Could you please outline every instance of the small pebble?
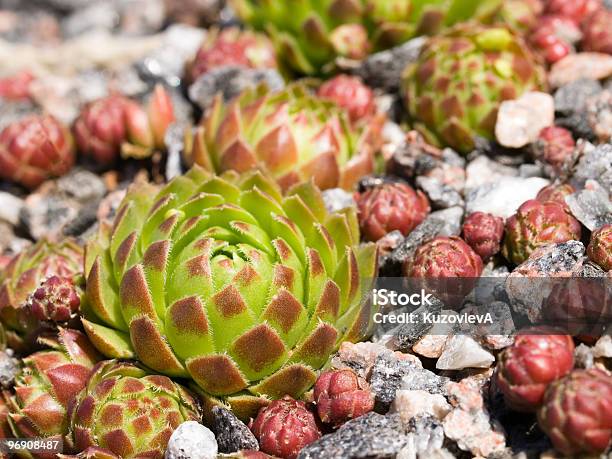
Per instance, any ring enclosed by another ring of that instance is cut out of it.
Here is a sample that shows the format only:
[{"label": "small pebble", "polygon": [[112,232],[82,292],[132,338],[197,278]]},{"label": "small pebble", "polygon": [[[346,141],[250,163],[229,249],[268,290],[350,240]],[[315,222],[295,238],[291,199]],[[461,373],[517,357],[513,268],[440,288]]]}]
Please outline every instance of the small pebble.
[{"label": "small pebble", "polygon": [[513,148],[521,148],[537,140],[539,132],[544,128],[553,125],[554,121],[554,100],[552,96],[546,93],[538,92],[529,92],[522,95],[519,99],[506,101],[502,102],[498,114],[495,130],[497,141],[503,146]]},{"label": "small pebble", "polygon": [[213,433],[210,429],[195,421],[188,421],[182,423],[171,435],[165,455],[165,459],[216,459],[218,452],[218,447],[217,442]]}]

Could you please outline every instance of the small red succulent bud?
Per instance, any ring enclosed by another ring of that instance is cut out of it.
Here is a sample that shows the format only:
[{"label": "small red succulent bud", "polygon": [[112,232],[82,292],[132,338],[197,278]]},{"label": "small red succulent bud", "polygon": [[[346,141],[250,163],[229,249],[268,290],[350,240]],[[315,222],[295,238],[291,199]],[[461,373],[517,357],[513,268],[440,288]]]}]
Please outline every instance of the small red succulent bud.
[{"label": "small red succulent bud", "polygon": [[548,0],[546,7],[546,13],[558,15],[572,20],[577,24],[581,23],[583,19],[590,15],[601,7],[601,0]]},{"label": "small red succulent bud", "polygon": [[539,136],[534,146],[536,156],[542,161],[558,169],[562,167],[571,156],[574,151],[576,144],[570,131],[564,128],[555,126],[545,127],[539,134]]},{"label": "small red succulent bud", "polygon": [[139,159],[149,157],[156,150],[165,150],[165,135],[168,128],[175,120],[173,104],[171,97],[162,85],[157,85],[146,109],[134,101],[129,101],[125,108],[125,118],[127,133],[127,142],[123,143],[121,150],[122,156]]},{"label": "small red succulent bud", "polygon": [[355,372],[349,369],[324,372],[320,375],[314,387],[314,400],[317,406],[317,411],[322,422],[338,426],[349,420],[363,415],[371,411],[374,407],[374,396],[366,382],[358,377]]},{"label": "small red succulent bud", "polygon": [[[574,362],[574,345],[572,339],[569,335],[558,334],[543,334],[549,331],[544,328],[530,332],[526,331],[517,336],[513,345],[505,349],[501,355],[496,374],[497,385],[503,394],[506,403],[510,408],[520,411],[536,411],[542,402],[546,388],[552,382],[566,375],[572,370]],[[549,333],[554,333],[553,329]]]},{"label": "small red succulent bud", "polygon": [[0,97],[9,100],[16,101],[28,99],[30,98],[30,85],[34,80],[34,76],[28,71],[23,71],[0,79]]},{"label": "small red succulent bud", "polygon": [[546,392],[542,406],[538,413],[539,424],[543,431],[547,433],[556,449],[567,456],[583,457],[602,454],[610,447],[612,440],[612,375],[600,369],[590,369],[588,370],[575,370],[564,378],[552,383]]},{"label": "small red succulent bud", "polygon": [[569,207],[565,200],[566,197],[572,194],[576,191],[572,185],[565,183],[567,184],[555,185],[549,185],[540,190],[535,199],[541,202],[545,202],[550,201],[555,202],[563,206],[566,211],[569,212]]},{"label": "small red succulent bud", "polygon": [[465,297],[472,290],[483,269],[483,262],[479,255],[464,241],[456,236],[448,237],[439,236],[418,248],[413,259],[406,262],[404,266],[404,272],[407,278],[422,279],[428,291],[432,292],[441,300],[451,307],[459,306]]},{"label": "small red succulent bud", "polygon": [[325,99],[331,100],[348,112],[351,122],[355,123],[370,117],[376,112],[376,106],[373,91],[357,77],[341,74],[325,82],[318,90],[318,96]]},{"label": "small red succulent bud", "polygon": [[499,252],[504,229],[504,222],[502,218],[483,212],[474,212],[467,217],[464,222],[462,227],[464,240],[483,259],[487,259],[493,256]]},{"label": "small red succulent bud", "polygon": [[558,15],[548,15],[540,18],[536,26],[530,36],[530,40],[535,49],[539,51],[548,63],[553,64],[569,54],[573,51],[573,44],[579,40],[582,34],[576,23],[571,19]]},{"label": "small red succulent bud", "polygon": [[227,66],[240,66],[250,68],[273,68],[277,67],[275,50],[271,41],[264,35],[249,31],[242,31],[237,28],[226,28],[221,31],[217,30],[210,31],[206,39],[198,51],[194,59],[188,66],[188,76],[192,82],[202,75],[215,68]]},{"label": "small red succulent bud", "polygon": [[607,8],[601,8],[588,17],[582,24],[583,38],[582,45],[584,50],[603,53],[612,54],[612,29],[609,24],[612,24],[612,11]]},{"label": "small red succulent bud", "polygon": [[509,218],[506,223],[506,234],[502,250],[504,257],[509,261],[517,265],[523,263],[539,247],[549,244],[566,242],[570,240],[580,240],[581,234],[581,225],[575,218],[568,213],[562,205],[552,201],[542,202],[535,200],[530,200],[521,205],[516,214]]},{"label": "small red succulent bud", "polygon": [[260,410],[255,420],[250,423],[249,427],[259,442],[261,452],[287,459],[294,459],[302,448],[318,439],[321,435],[314,416],[306,407],[304,402],[295,400],[286,395],[283,399],[274,401],[268,406]]},{"label": "small red succulent bud", "polygon": [[51,276],[42,282],[39,288],[30,297],[29,304],[33,315],[39,320],[59,323],[68,321],[79,310],[80,302],[80,298],[76,287],[70,278],[55,276]]},{"label": "small red succulent bud", "polygon": [[430,211],[430,207],[427,198],[420,190],[416,191],[407,184],[399,183],[385,183],[385,184],[369,189],[362,193],[356,195],[357,206],[359,213],[359,220],[363,235],[368,241],[377,241],[390,232],[398,230],[405,236],[423,221]]},{"label": "small red succulent bud", "polygon": [[88,104],[81,113],[74,126],[74,133],[80,153],[92,156],[99,165],[110,165],[118,158],[122,144],[126,141],[127,133],[125,115],[125,110],[129,100],[120,95],[111,95]]},{"label": "small red succulent bud", "polygon": [[607,271],[612,271],[612,224],[607,224],[592,233],[589,245],[587,249],[587,253],[590,259]]},{"label": "small red succulent bud", "polygon": [[47,115],[33,115],[8,125],[0,134],[0,177],[22,184],[29,189],[35,188],[47,179],[64,175],[71,169],[75,161],[75,153],[72,138],[68,129],[51,116]]}]

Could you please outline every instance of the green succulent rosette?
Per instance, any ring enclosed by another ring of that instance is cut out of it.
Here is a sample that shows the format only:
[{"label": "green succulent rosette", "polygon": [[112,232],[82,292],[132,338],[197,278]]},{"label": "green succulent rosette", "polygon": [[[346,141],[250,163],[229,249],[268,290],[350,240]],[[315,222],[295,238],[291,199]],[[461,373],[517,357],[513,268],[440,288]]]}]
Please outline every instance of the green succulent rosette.
[{"label": "green succulent rosette", "polygon": [[362,59],[370,52],[382,50],[400,44],[417,35],[435,33],[456,23],[468,20],[488,20],[494,17],[502,4],[502,0],[295,0],[289,1],[267,0],[230,0],[231,4],[242,20],[257,29],[267,31],[274,41],[280,60],[288,67],[297,73],[310,75],[325,72],[332,69],[337,58]]},{"label": "green succulent rosette", "polygon": [[368,335],[374,312],[365,294],[377,266],[375,245],[359,245],[358,223],[353,209],[329,215],[319,191],[311,182],[294,187],[284,197],[275,181],[257,172],[244,176],[231,171],[217,177],[196,166],[183,176],[174,179],[160,191],[149,185],[132,186],[122,204],[112,228],[102,228],[100,236],[88,245],[86,252],[87,289],[83,313],[85,330],[96,347],[109,358],[136,358],[152,369],[168,376],[190,378],[211,401],[224,400],[242,417],[248,417],[269,398],[300,395],[313,385],[317,372],[342,340],[358,341]]},{"label": "green succulent rosette", "polygon": [[449,146],[463,153],[468,153],[474,148],[476,135],[493,140],[499,106],[503,101],[518,98],[526,91],[544,89],[544,70],[537,62],[533,54],[520,36],[506,27],[489,27],[476,24],[461,24],[442,35],[432,37],[424,47],[417,62],[406,68],[402,86],[406,106],[417,129],[423,133],[430,142],[443,146]]}]

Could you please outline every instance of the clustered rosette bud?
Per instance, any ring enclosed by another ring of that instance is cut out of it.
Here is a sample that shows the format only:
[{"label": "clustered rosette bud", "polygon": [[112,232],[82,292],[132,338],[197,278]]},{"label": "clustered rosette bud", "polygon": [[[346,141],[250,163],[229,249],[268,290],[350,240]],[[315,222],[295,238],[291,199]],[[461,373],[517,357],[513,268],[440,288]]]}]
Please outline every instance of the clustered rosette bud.
[{"label": "clustered rosette bud", "polygon": [[612,439],[612,375],[600,369],[593,368],[588,370],[575,370],[564,378],[551,384],[546,392],[542,406],[538,413],[539,426],[547,433],[556,449],[565,455],[579,457],[594,456],[602,454],[610,447]]},{"label": "clustered rosette bud", "polygon": [[309,444],[320,438],[321,434],[314,416],[306,407],[304,402],[295,400],[287,396],[282,399],[274,401],[268,406],[261,409],[254,421],[250,423],[249,427],[259,442],[261,451],[276,456],[286,459],[295,459],[299,451]]},{"label": "clustered rosette bud", "polygon": [[448,306],[453,307],[460,305],[465,296],[472,290],[483,269],[483,262],[479,255],[463,240],[456,236],[447,237],[439,236],[418,248],[413,259],[408,259],[403,266],[406,277],[413,279],[420,279],[429,291],[433,292],[436,297],[445,302]]},{"label": "clustered rosette bud", "polygon": [[168,128],[175,120],[173,104],[169,94],[161,85],[157,85],[146,108],[135,101],[120,95],[114,94],[88,104],[81,113],[74,126],[74,131],[79,149],[83,154],[91,156],[99,165],[108,166],[115,162],[121,153],[125,157],[138,158],[147,158],[156,150],[162,150],[166,148],[164,138]]},{"label": "clustered rosette bud", "polygon": [[20,184],[31,189],[35,188],[47,179],[62,176],[71,169],[75,161],[75,152],[72,138],[68,129],[53,117],[49,115],[32,115],[8,125],[0,134],[0,177]]},{"label": "clustered rosette bud", "polygon": [[348,112],[351,122],[356,123],[362,120],[366,120],[374,115],[376,111],[376,105],[373,91],[357,77],[341,74],[323,83],[318,90],[318,96],[324,99],[331,100]]},{"label": "clustered rosette bud", "polygon": [[580,29],[576,23],[571,18],[556,14],[550,14],[540,18],[530,36],[530,42],[549,64],[555,63],[570,54],[573,50],[573,45],[582,37]]},{"label": "clustered rosette bud", "polygon": [[201,417],[200,409],[196,400],[187,389],[165,376],[153,374],[132,363],[110,360],[98,363],[94,368],[85,386],[75,399],[70,410],[70,440],[77,450],[85,452],[85,457],[110,459],[131,458],[163,458],[172,432],[184,421],[199,421]]},{"label": "clustered rosette bud", "polygon": [[367,382],[357,376],[355,372],[349,369],[338,370],[325,372],[320,375],[314,387],[314,399],[319,417],[323,423],[330,424],[337,427],[346,422],[370,412],[374,407],[374,395],[370,390]]},{"label": "clustered rosette bud", "polygon": [[42,282],[40,286],[31,296],[29,302],[30,309],[33,315],[40,321],[47,321],[59,323],[68,321],[78,312],[80,304],[80,296],[74,281],[70,278],[53,275]]},{"label": "clustered rosette bud", "polygon": [[576,191],[574,187],[567,183],[558,185],[549,185],[541,189],[536,196],[536,200],[543,202],[549,202],[547,201],[555,202],[562,206],[569,213],[569,207],[565,200],[566,197],[572,194]]},{"label": "clustered rosette bud", "polygon": [[22,367],[15,381],[14,395],[9,400],[10,411],[9,419],[14,437],[61,439],[68,433],[68,410],[76,395],[85,387],[94,366],[100,357],[84,334],[78,331],[67,329],[60,329],[57,338],[41,339],[42,343],[50,348],[33,354],[23,359]]},{"label": "clustered rosette bud", "polygon": [[562,127],[552,126],[542,129],[534,146],[535,156],[543,162],[552,166],[557,170],[561,169],[566,162],[573,154],[576,144],[570,131]]},{"label": "clustered rosette bud", "polygon": [[588,51],[612,54],[612,29],[609,24],[612,24],[612,11],[605,7],[598,10],[587,18],[582,24],[583,38],[582,45],[584,50]]},{"label": "clustered rosette bud", "polygon": [[393,183],[386,183],[356,194],[356,199],[360,226],[365,238],[370,241],[377,241],[390,232],[398,229],[405,237],[426,218],[430,211],[430,207],[427,197],[419,190],[415,191],[411,186],[403,183],[397,182]]},{"label": "clustered rosette bud", "polygon": [[[500,361],[496,373],[496,382],[504,397],[506,404],[512,409],[529,412],[536,411],[542,402],[546,388],[552,382],[566,375],[572,370],[574,362],[574,345],[572,339],[569,335],[557,334],[543,334],[549,332],[543,329],[524,332],[516,337],[514,344],[504,350],[500,357]],[[552,329],[549,333],[555,333]]]},{"label": "clustered rosette bud", "polygon": [[503,237],[504,227],[504,222],[502,218],[483,212],[474,212],[467,217],[464,222],[462,227],[463,237],[466,243],[484,260],[490,258],[499,252],[501,247],[501,241]]},{"label": "clustered rosette bud", "polygon": [[267,36],[251,31],[242,31],[237,28],[227,28],[222,30],[213,29],[209,31],[205,40],[192,62],[188,63],[187,70],[188,78],[193,82],[200,76],[215,68],[230,66],[239,66],[249,68],[273,68],[277,66],[274,46]]},{"label": "clustered rosette bud", "polygon": [[590,242],[587,251],[589,258],[607,271],[612,271],[612,224],[607,224],[592,233]]},{"label": "clustered rosette bud", "polygon": [[536,200],[529,200],[520,206],[516,214],[509,218],[506,223],[506,234],[502,250],[504,257],[509,261],[517,265],[523,263],[539,247],[549,244],[566,242],[570,240],[580,240],[581,234],[581,225],[574,217],[567,213],[564,207],[556,202],[549,201],[543,202]]}]

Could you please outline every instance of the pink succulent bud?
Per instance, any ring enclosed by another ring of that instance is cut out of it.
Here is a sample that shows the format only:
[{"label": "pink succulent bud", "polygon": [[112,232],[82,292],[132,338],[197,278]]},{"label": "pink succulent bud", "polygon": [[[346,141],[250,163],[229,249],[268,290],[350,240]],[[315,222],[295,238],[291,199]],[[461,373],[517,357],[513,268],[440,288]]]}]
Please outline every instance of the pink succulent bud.
[{"label": "pink succulent bud", "polygon": [[111,95],[91,103],[85,107],[74,126],[74,132],[79,151],[94,158],[96,162],[102,165],[110,165],[118,158],[121,146],[126,140],[127,136],[125,110],[130,101],[121,95]]},{"label": "pink succulent bud", "polygon": [[274,401],[268,406],[261,409],[256,418],[249,426],[259,443],[262,452],[286,459],[295,459],[301,449],[319,438],[321,434],[312,413],[308,411],[304,402],[297,401],[287,396],[280,400]]},{"label": "pink succulent bud", "polygon": [[0,98],[16,101],[28,99],[30,98],[30,85],[34,80],[34,76],[28,71],[23,71],[0,79]]},{"label": "pink succulent bud", "polygon": [[504,257],[517,265],[523,263],[537,248],[548,244],[565,242],[571,240],[580,240],[581,234],[581,225],[575,218],[568,213],[562,205],[552,201],[542,202],[535,200],[528,200],[518,209],[517,213],[508,219],[506,223],[506,234],[502,251]]},{"label": "pink succulent bud", "polygon": [[430,211],[428,199],[421,191],[416,191],[407,184],[399,183],[386,183],[380,186],[369,189],[362,193],[356,195],[357,206],[359,211],[359,221],[364,237],[370,241],[377,241],[390,232],[397,230],[406,236],[423,221]]},{"label": "pink succulent bud", "polygon": [[264,35],[249,31],[242,31],[237,28],[228,28],[221,31],[215,30],[210,31],[205,41],[188,67],[188,76],[192,82],[200,76],[215,68],[227,66],[240,66],[250,68],[273,68],[277,67],[274,46],[270,40]]},{"label": "pink succulent bud", "polygon": [[133,101],[129,101],[125,108],[125,117],[127,132],[127,141],[122,146],[122,156],[140,159],[151,156],[154,150],[163,150],[165,146],[164,138],[168,128],[175,120],[173,104],[169,94],[162,85],[157,85],[146,109]]},{"label": "pink succulent bud", "polygon": [[530,36],[530,41],[536,50],[540,52],[549,64],[553,64],[569,54],[573,51],[573,44],[579,40],[581,36],[581,32],[576,23],[571,19],[564,16],[556,15],[547,15],[540,18]]},{"label": "pink succulent bud", "polygon": [[563,454],[574,457],[585,457],[598,456],[606,451],[610,447],[612,440],[612,375],[602,369],[592,369],[588,370],[576,370],[564,378],[555,382],[547,389],[542,406],[538,414],[539,426],[547,433],[556,449]]},{"label": "pink succulent bud", "polygon": [[366,28],[360,24],[344,24],[335,28],[331,33],[329,37],[331,43],[335,51],[339,56],[357,60],[362,59],[368,55],[371,46]]},{"label": "pink succulent bud", "polygon": [[75,160],[75,155],[72,138],[68,129],[51,116],[46,115],[28,117],[8,125],[0,134],[0,177],[22,184],[29,189],[35,188],[47,179],[63,175],[71,169]]},{"label": "pink succulent bud", "polygon": [[41,321],[49,321],[59,323],[68,321],[79,310],[80,302],[80,298],[74,283],[70,278],[55,276],[51,276],[42,282],[39,288],[30,296],[30,308],[34,316]]},{"label": "pink succulent bud", "polygon": [[347,111],[352,122],[355,123],[361,120],[365,120],[374,115],[376,111],[376,106],[373,91],[358,78],[346,75],[339,75],[324,83],[318,90],[318,96],[324,99],[331,100]]},{"label": "pink succulent bud", "polygon": [[576,24],[580,24],[582,20],[601,7],[601,0],[548,0],[546,7],[546,13],[551,14],[555,14],[573,20]]},{"label": "pink succulent bud", "polygon": [[483,269],[483,262],[479,255],[464,241],[457,236],[447,237],[439,236],[418,248],[413,259],[408,259],[404,266],[404,272],[407,278],[420,279],[428,291],[433,292],[436,297],[444,302],[450,307],[459,307],[466,295],[470,293]]},{"label": "pink succulent bud", "polygon": [[559,170],[573,154],[576,144],[570,131],[564,128],[555,126],[551,126],[543,129],[540,133],[534,147],[536,155],[541,161],[554,167]]},{"label": "pink succulent bud", "polygon": [[557,334],[543,334],[548,331],[546,329],[534,330],[531,334],[527,331],[517,336],[515,342],[501,354],[500,361],[496,374],[496,380],[499,388],[502,392],[507,405],[513,409],[521,411],[536,411],[542,402],[546,388],[552,382],[564,376],[572,370],[574,362],[573,354],[574,346],[572,339],[569,335]]},{"label": "pink succulent bud", "polygon": [[589,258],[607,271],[612,271],[612,224],[607,224],[592,233],[590,243],[587,250]]},{"label": "pink succulent bud", "polygon": [[479,255],[484,259],[488,259],[496,254],[500,251],[501,241],[503,237],[504,227],[504,222],[502,218],[483,212],[474,212],[467,217],[464,222],[462,227],[464,240]]},{"label": "pink succulent bud", "polygon": [[320,375],[314,387],[314,400],[317,406],[317,411],[322,422],[336,426],[339,426],[349,420],[363,415],[371,411],[374,407],[374,396],[366,382],[358,377],[355,372],[349,369],[328,371]]},{"label": "pink succulent bud", "polygon": [[572,185],[568,184],[562,184],[560,185],[549,185],[540,190],[536,197],[536,200],[543,202],[551,201],[560,204],[569,213],[569,207],[565,200],[566,197],[572,194],[576,191]]},{"label": "pink succulent bud", "polygon": [[585,20],[582,25],[582,30],[584,35],[582,45],[584,50],[588,51],[612,54],[612,29],[610,25],[612,22],[612,11],[605,7],[599,9]]}]

